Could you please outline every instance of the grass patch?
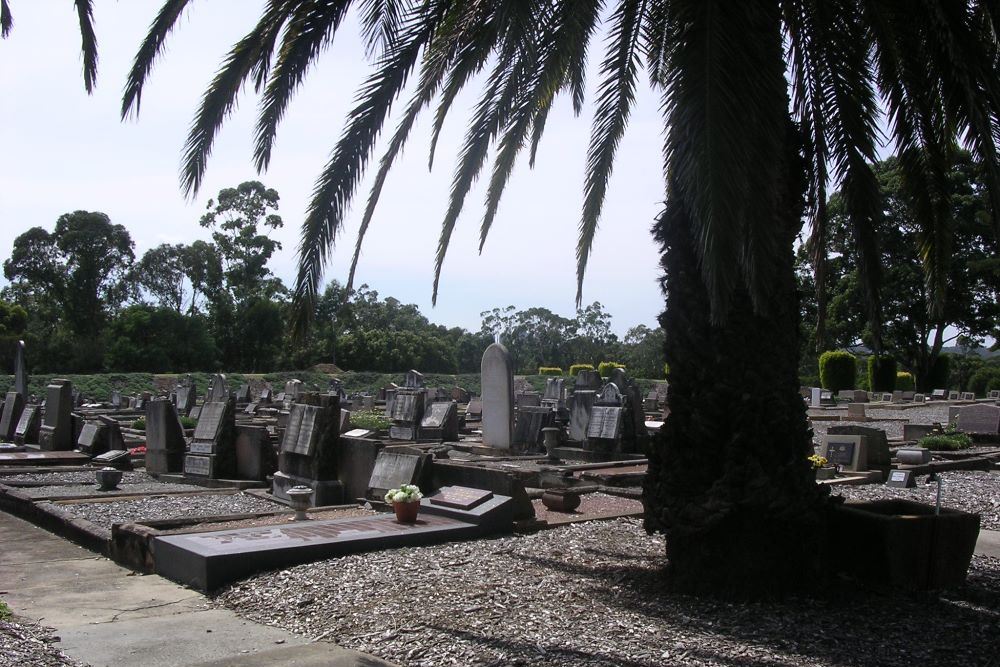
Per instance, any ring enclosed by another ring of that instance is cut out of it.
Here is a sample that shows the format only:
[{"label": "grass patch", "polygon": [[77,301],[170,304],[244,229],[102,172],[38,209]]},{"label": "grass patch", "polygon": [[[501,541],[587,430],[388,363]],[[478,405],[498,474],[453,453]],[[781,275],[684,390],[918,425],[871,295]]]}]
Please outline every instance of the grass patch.
[{"label": "grass patch", "polygon": [[958,451],[970,448],[973,444],[972,440],[968,435],[961,433],[955,433],[951,434],[942,434],[926,436],[919,441],[919,446],[924,447],[930,450],[941,451]]},{"label": "grass patch", "polygon": [[354,428],[360,428],[370,430],[383,430],[388,429],[391,423],[382,413],[374,410],[360,410],[351,412],[350,419],[350,425]]},{"label": "grass patch", "polygon": [[0,621],[8,620],[13,617],[13,613],[7,604],[0,599]]}]

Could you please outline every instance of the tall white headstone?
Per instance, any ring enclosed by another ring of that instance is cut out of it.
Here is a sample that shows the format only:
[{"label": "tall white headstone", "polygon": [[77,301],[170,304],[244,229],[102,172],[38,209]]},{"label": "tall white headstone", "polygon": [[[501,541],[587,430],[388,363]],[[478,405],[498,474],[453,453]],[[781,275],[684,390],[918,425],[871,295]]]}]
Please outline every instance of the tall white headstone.
[{"label": "tall white headstone", "polygon": [[513,380],[513,365],[510,355],[505,347],[497,342],[489,346],[484,353],[481,365],[482,423],[483,441],[484,445],[508,450],[511,446],[513,431],[513,407],[514,403]]},{"label": "tall white headstone", "polygon": [[18,341],[15,358],[15,384],[14,388],[24,401],[27,401],[29,397],[28,392],[28,377],[25,352],[25,345],[24,341]]}]

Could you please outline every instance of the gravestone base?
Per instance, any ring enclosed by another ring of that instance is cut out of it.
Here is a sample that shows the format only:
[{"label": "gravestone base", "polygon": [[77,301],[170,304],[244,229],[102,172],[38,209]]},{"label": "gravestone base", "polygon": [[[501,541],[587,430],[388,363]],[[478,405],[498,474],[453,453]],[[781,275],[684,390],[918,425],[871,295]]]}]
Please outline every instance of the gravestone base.
[{"label": "gravestone base", "polygon": [[213,455],[188,454],[184,460],[184,475],[198,477],[218,477],[217,473],[218,469],[217,457]]},{"label": "gravestone base", "polygon": [[314,507],[343,504],[344,500],[344,486],[339,480],[315,480],[279,471],[273,475],[272,494],[276,499],[282,502],[291,502],[287,492],[292,487],[301,485],[314,489],[311,498],[311,506]]},{"label": "gravestone base", "polygon": [[161,474],[174,473],[183,470],[185,454],[183,451],[159,450],[147,449],[145,456],[145,466],[147,471],[151,474]]},{"label": "gravestone base", "polygon": [[395,424],[390,426],[389,431],[389,438],[395,440],[404,440],[411,441],[417,439],[417,430],[415,426],[407,425],[408,426],[396,425]]}]

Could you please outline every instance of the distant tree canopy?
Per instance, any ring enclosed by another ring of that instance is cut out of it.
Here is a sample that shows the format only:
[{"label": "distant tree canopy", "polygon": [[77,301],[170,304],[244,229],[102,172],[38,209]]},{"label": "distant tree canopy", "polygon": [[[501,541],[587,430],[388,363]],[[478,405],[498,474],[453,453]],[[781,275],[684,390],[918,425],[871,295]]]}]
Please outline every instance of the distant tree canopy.
[{"label": "distant tree canopy", "polygon": [[103,214],[78,211],[60,217],[52,233],[37,226],[18,236],[3,270],[10,283],[3,291],[0,306],[0,359],[10,368],[17,338],[27,338],[31,370],[57,372],[137,371],[178,372],[220,369],[261,373],[334,362],[344,369],[396,372],[412,368],[437,373],[478,372],[484,349],[498,337],[512,351],[518,372],[535,373],[538,367],[621,360],[635,376],[662,378],[664,331],[641,325],[630,330],[622,341],[611,331],[611,316],[597,301],[568,318],[539,307],[518,311],[512,306],[483,312],[479,331],[433,324],[416,306],[380,294],[365,284],[349,292],[334,280],[316,302],[312,331],[304,341],[291,338],[289,292],[267,265],[281,245],[267,234],[281,227],[277,192],[254,180],[221,190],[208,204],[199,224],[211,231],[212,240],[153,246],[136,260],[129,232]]}]

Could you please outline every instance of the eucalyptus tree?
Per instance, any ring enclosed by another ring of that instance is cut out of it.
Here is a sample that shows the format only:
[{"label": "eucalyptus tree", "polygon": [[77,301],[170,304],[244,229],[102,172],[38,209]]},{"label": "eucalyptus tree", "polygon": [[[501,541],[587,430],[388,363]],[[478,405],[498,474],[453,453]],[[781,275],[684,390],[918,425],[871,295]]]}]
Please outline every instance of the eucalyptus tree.
[{"label": "eucalyptus tree", "polygon": [[[486,171],[489,179],[480,243],[486,240],[517,157],[526,150],[531,165],[555,98],[568,94],[577,113],[584,109],[588,54],[603,41],[576,252],[580,288],[619,144],[630,116],[642,70],[661,97],[665,206],[653,227],[663,251],[665,355],[671,370],[669,418],[652,453],[645,497],[647,529],[666,532],[670,580],[679,590],[757,593],[809,588],[821,580],[828,501],[811,478],[809,432],[797,385],[798,313],[791,247],[805,216],[819,241],[825,235],[825,189],[832,181],[842,192],[858,250],[872,321],[878,323],[878,258],[872,232],[880,213],[877,181],[873,173],[882,108],[924,233],[921,252],[934,304],[944,293],[947,153],[959,139],[984,166],[992,210],[998,211],[1000,174],[995,137],[999,105],[996,28],[1000,7],[996,0],[329,0],[267,0],[257,24],[233,46],[201,100],[184,150],[183,187],[190,195],[200,188],[216,136],[247,83],[262,96],[254,143],[257,168],[267,170],[280,121],[307,72],[355,7],[374,66],[316,185],[301,232],[295,301],[301,314],[312,313],[327,259],[397,99],[410,91],[395,128],[390,131],[365,208],[349,281],[387,175],[420,113],[434,103],[431,152],[458,93],[478,80],[482,86],[458,159],[435,262],[434,294],[456,222],[475,178]],[[189,0],[166,0],[142,43],[126,85],[121,114],[138,112],[143,86]]]}]

